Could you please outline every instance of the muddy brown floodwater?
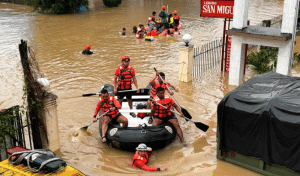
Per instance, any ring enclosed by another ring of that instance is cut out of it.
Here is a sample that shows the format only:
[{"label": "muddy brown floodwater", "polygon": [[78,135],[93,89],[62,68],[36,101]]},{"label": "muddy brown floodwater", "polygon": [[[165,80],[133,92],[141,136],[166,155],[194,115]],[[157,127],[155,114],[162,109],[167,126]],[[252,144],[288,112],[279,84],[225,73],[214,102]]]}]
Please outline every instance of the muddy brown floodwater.
[{"label": "muddy brown floodwater", "polygon": [[[18,45],[21,39],[26,39],[34,52],[43,74],[51,82],[51,91],[58,96],[59,131],[60,135],[62,158],[70,165],[89,175],[203,175],[228,175],[235,176],[260,175],[242,168],[216,159],[216,144],[217,105],[226,93],[235,88],[228,85],[228,74],[222,75],[218,72],[204,75],[200,81],[189,83],[183,83],[178,80],[179,60],[179,46],[183,44],[181,36],[188,33],[193,37],[192,44],[199,46],[215,39],[222,37],[223,19],[211,18],[199,18],[200,1],[186,0],[125,0],[118,8],[105,8],[101,0],[90,0],[90,11],[83,14],[57,15],[49,15],[34,13],[30,7],[4,3],[0,3],[0,94],[0,108],[5,108],[22,103],[22,93],[23,80],[22,69],[18,52]],[[210,129],[205,133],[196,128],[193,123],[179,120],[189,147],[183,148],[180,144],[178,138],[170,145],[162,150],[154,151],[151,157],[149,165],[169,168],[166,172],[153,173],[145,172],[131,166],[133,153],[121,151],[102,144],[97,125],[90,126],[87,134],[77,130],[91,122],[94,109],[98,100],[97,97],[80,97],[85,93],[98,92],[102,84],[112,84],[115,70],[120,63],[121,56],[126,54],[131,57],[131,64],[135,69],[139,87],[146,87],[150,79],[154,74],[153,67],[165,72],[167,80],[180,89],[176,96],[181,105],[191,113],[194,121],[200,121],[209,125]],[[151,43],[136,39],[132,33],[132,26],[147,22],[147,18],[151,15],[153,11],[159,12],[162,5],[168,5],[169,12],[177,10],[183,24],[183,28],[179,37],[167,38],[160,38]],[[275,17],[282,13],[283,0],[251,0],[249,18],[252,24],[257,24],[263,20]],[[95,53],[90,56],[85,56],[80,53],[87,44],[91,45],[91,50]],[[119,32],[124,26],[127,30],[126,37],[120,37]],[[292,70],[293,76],[300,76],[300,70],[298,66]],[[254,73],[248,68],[245,76],[248,80]],[[300,48],[294,49],[300,53]]]}]

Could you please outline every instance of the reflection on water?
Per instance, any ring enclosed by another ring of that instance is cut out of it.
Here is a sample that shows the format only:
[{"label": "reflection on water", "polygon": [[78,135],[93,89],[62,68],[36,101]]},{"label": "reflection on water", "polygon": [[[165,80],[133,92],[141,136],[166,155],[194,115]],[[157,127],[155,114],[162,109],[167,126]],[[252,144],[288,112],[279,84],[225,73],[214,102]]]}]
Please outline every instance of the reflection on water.
[{"label": "reflection on water", "polygon": [[[167,167],[168,171],[154,174],[166,175],[240,175],[259,175],[250,171],[216,159],[216,125],[217,121],[216,108],[222,97],[236,87],[228,85],[228,75],[215,72],[204,75],[199,81],[184,83],[178,81],[178,69],[179,46],[183,44],[181,36],[171,38],[159,37],[153,42],[146,42],[142,40],[136,40],[135,36],[131,34],[132,26],[147,22],[147,18],[155,11],[159,14],[162,5],[168,5],[169,12],[177,10],[183,24],[182,35],[188,33],[193,37],[192,44],[198,46],[221,37],[223,28],[223,19],[215,18],[199,18],[200,1],[184,0],[153,1],[145,0],[124,0],[120,7],[114,8],[105,8],[101,0],[90,0],[90,11],[83,14],[57,15],[48,15],[32,13],[30,7],[0,3],[0,22],[1,26],[0,51],[0,107],[5,108],[21,103],[23,79],[21,65],[19,61],[18,46],[20,39],[26,39],[34,51],[43,73],[49,80],[51,84],[51,89],[58,97],[58,114],[62,157],[69,164],[90,175],[154,175],[131,167],[133,153],[121,151],[102,144],[98,130],[98,124],[92,124],[86,133],[79,130],[79,128],[91,122],[94,109],[98,100],[97,97],[81,97],[81,94],[97,92],[103,84],[112,84],[115,70],[121,63],[120,59],[122,55],[129,55],[131,59],[130,63],[135,69],[139,87],[146,87],[149,81],[155,74],[153,67],[165,72],[167,80],[181,90],[175,95],[181,105],[192,115],[194,121],[200,121],[210,126],[209,130],[205,133],[201,131],[191,122],[179,119],[186,140],[189,144],[188,148],[183,148],[178,139],[166,148],[158,151],[154,151],[149,164],[150,166]],[[272,18],[282,13],[283,1],[271,0],[251,0],[249,18],[252,24],[256,24],[266,19]],[[91,50],[95,53],[90,56],[81,55],[81,52],[87,44],[91,45]],[[127,37],[122,37],[118,34],[124,26],[127,30]],[[249,79],[254,73],[247,69],[245,78]],[[293,75],[299,74],[299,67],[293,70]]]}]

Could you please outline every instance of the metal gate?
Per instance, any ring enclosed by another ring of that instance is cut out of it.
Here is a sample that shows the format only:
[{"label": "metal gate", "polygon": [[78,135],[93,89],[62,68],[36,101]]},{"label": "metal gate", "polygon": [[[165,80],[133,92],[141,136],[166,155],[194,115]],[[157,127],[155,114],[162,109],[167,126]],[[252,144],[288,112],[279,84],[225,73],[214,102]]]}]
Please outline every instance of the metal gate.
[{"label": "metal gate", "polygon": [[[5,111],[5,113],[0,113],[0,161],[1,161],[8,158],[8,156],[6,152],[9,148],[16,146],[21,146],[25,147],[29,149],[32,149],[32,142],[31,129],[30,131],[31,126],[27,115],[24,116],[26,116],[23,120],[20,113],[20,109],[19,106],[13,106]],[[22,124],[26,124],[25,126]]]},{"label": "metal gate", "polygon": [[222,49],[223,43],[222,45],[223,40],[222,39],[218,39],[216,40],[206,44],[202,45],[200,50],[200,47],[194,48],[193,70],[193,79],[196,79],[200,77],[204,72],[213,71],[217,69],[220,70],[221,66],[220,68],[222,57]]}]

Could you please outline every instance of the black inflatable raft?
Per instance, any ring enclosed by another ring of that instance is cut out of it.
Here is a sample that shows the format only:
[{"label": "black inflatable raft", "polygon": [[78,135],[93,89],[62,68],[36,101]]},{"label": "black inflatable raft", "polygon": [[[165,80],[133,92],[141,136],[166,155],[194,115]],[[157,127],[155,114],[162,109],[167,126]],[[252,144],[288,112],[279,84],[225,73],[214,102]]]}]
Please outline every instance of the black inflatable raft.
[{"label": "black inflatable raft", "polygon": [[[128,127],[124,128],[121,127],[120,124],[114,124],[110,123],[106,134],[107,144],[114,147],[122,150],[133,151],[140,143],[144,143],[153,148],[153,150],[164,148],[168,145],[175,139],[176,135],[176,131],[172,124],[168,122],[155,127],[148,123],[149,115],[142,119],[137,117],[133,118],[129,113],[128,103],[126,99],[123,100],[122,107],[120,110],[121,114],[127,118],[129,123]],[[140,89],[140,93],[138,94],[135,92],[132,93],[133,97],[133,109],[139,109],[139,107],[145,107],[146,103],[150,96],[151,86],[149,85],[144,89]],[[106,84],[99,90],[106,88],[110,94],[110,95],[115,96],[113,92],[114,87],[110,84]],[[100,138],[102,135],[102,122],[103,121],[99,120],[99,128]],[[122,110],[126,109],[127,106],[128,113],[123,113]],[[137,127],[137,124],[140,124],[140,127]]]}]

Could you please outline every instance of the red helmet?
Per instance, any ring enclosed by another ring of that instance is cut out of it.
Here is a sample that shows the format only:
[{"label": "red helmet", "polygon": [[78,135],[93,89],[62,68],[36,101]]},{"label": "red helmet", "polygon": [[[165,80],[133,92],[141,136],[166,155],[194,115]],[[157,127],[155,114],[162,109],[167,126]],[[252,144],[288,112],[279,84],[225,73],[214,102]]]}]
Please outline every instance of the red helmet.
[{"label": "red helmet", "polygon": [[167,8],[164,6],[162,6],[162,10],[165,10]]},{"label": "red helmet", "polygon": [[123,55],[121,58],[122,62],[124,59],[130,59],[130,57],[126,55]]},{"label": "red helmet", "polygon": [[150,35],[151,33],[152,32],[147,32],[147,35]]},{"label": "red helmet", "polygon": [[175,9],[174,14],[177,14],[177,11]]},{"label": "red helmet", "polygon": [[91,46],[89,45],[88,44],[85,48],[86,50],[90,50]]}]

